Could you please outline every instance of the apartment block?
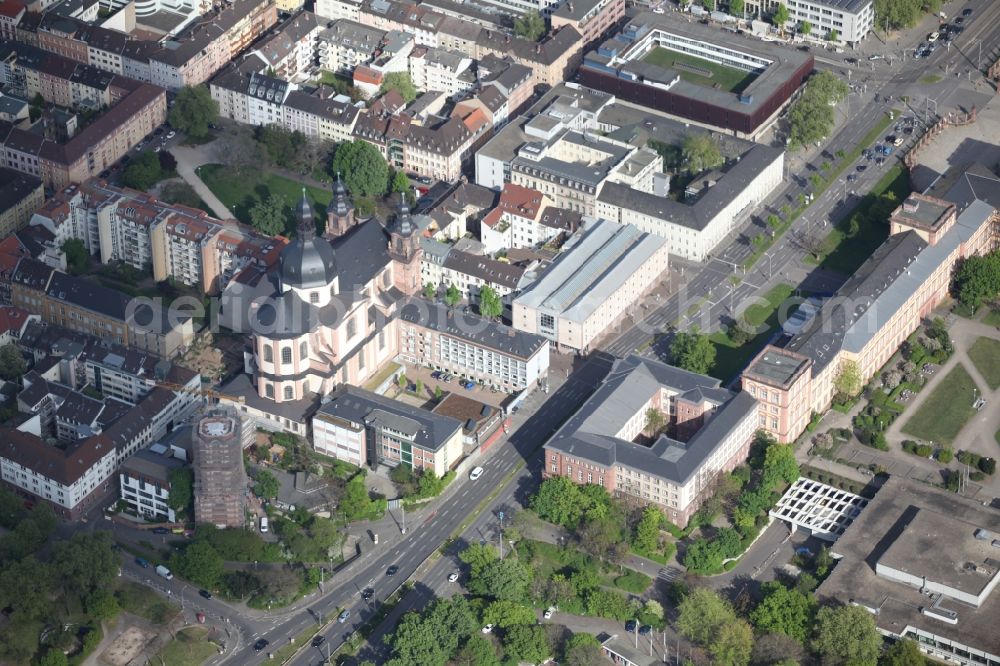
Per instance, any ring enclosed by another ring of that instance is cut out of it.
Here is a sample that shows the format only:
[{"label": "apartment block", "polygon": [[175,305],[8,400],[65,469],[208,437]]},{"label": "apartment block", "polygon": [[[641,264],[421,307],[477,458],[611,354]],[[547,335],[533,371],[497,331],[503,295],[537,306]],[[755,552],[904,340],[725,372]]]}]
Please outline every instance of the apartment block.
[{"label": "apartment block", "polygon": [[549,364],[549,342],[541,336],[526,333],[467,313],[457,312],[441,304],[415,299],[403,304],[399,311],[399,349],[401,358],[406,362],[443,371],[511,393],[532,389],[547,376]]},{"label": "apartment block", "polygon": [[176,518],[175,513],[168,503],[171,488],[170,481],[170,473],[185,466],[180,459],[153,452],[147,449],[139,451],[127,459],[119,468],[120,498],[134,511],[140,516],[150,520],[165,520],[173,523]]},{"label": "apartment block", "polygon": [[[543,477],[563,476],[579,484],[603,485],[611,494],[638,503],[658,506],[673,523],[682,527],[714,491],[717,478],[745,461],[756,427],[756,401],[747,391],[733,392],[721,387],[718,380],[633,355],[616,360],[612,370],[599,388],[544,446],[545,457]],[[660,411],[666,424],[662,432],[645,432],[648,409]]]},{"label": "apartment block", "polygon": [[593,44],[606,34],[625,17],[625,0],[569,0],[556,5],[550,16],[551,25],[554,30],[566,25],[574,27],[581,35],[585,46]]},{"label": "apartment block", "polygon": [[[874,4],[872,0],[789,0],[785,3],[790,17],[788,26],[794,26],[806,21],[813,27],[810,34],[830,40],[832,31],[837,32],[838,39],[832,40],[840,43],[855,44],[863,40],[872,28],[875,20]],[[748,16],[758,13],[770,14],[777,8],[778,0],[746,0],[745,9]]]},{"label": "apartment block", "polygon": [[37,177],[25,174],[6,168],[0,167],[0,237],[5,237],[19,230],[25,226],[36,209],[44,203],[44,190],[41,180]]},{"label": "apartment block", "polygon": [[259,57],[277,77],[292,80],[304,76],[314,63],[317,51],[319,34],[323,31],[325,22],[320,20],[317,15],[309,11],[300,11],[278,25],[251,47],[251,53]]}]

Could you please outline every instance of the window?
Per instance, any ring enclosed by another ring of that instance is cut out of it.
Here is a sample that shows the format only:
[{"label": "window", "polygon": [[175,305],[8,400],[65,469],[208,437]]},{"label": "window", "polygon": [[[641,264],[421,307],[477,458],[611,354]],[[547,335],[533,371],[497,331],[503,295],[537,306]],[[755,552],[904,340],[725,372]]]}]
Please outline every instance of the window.
[{"label": "window", "polygon": [[273,385],[269,384],[265,386],[265,394],[267,398],[274,399],[274,390]]},{"label": "window", "polygon": [[290,346],[282,347],[281,354],[281,362],[284,364],[288,364],[292,362],[292,350]]},{"label": "window", "polygon": [[314,291],[315,292],[310,292],[310,303],[315,304],[319,303],[319,293]]},{"label": "window", "polygon": [[356,334],[357,330],[356,319],[352,318],[348,320],[347,331],[347,339],[352,339]]},{"label": "window", "polygon": [[283,393],[285,400],[291,400],[293,397],[293,386],[285,386]]},{"label": "window", "polygon": [[273,354],[271,346],[267,343],[263,348],[263,358],[265,362],[273,362]]},{"label": "window", "polygon": [[305,360],[308,356],[308,345],[307,341],[302,341],[300,344],[300,360]]}]

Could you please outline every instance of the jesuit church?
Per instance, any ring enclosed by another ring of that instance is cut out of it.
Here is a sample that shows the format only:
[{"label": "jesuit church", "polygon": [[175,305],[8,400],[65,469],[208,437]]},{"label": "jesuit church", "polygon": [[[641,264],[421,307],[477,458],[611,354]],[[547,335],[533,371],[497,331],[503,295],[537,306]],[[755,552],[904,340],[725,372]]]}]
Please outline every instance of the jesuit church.
[{"label": "jesuit church", "polygon": [[318,236],[312,208],[304,192],[297,208],[297,238],[283,249],[278,267],[269,272],[261,267],[250,266],[234,277],[222,295],[220,323],[238,333],[250,335],[252,342],[244,361],[259,397],[277,402],[302,400],[315,393],[328,394],[341,383],[361,385],[397,354],[395,309],[421,290],[421,248],[419,234],[404,200],[391,220],[385,223],[374,217],[359,221],[343,184],[338,177],[326,215],[325,232]]}]

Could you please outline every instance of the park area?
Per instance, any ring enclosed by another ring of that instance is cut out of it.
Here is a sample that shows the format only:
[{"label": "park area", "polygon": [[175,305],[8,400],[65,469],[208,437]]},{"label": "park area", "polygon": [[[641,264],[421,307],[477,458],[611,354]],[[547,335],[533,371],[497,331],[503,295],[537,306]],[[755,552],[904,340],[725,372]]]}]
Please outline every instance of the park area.
[{"label": "park area", "polygon": [[968,348],[968,356],[979,372],[992,389],[996,390],[1000,385],[1000,341],[985,337],[980,337]]},{"label": "park area", "polygon": [[[793,295],[793,286],[783,283],[773,287],[761,297],[761,301],[747,307],[743,314],[744,323],[750,327],[749,339],[744,340],[738,339],[734,340],[731,332],[721,330],[711,334],[709,338],[716,350],[715,361],[709,374],[726,383],[744,369],[750,360],[774,334],[780,326],[779,316],[782,304]],[[797,306],[786,309],[785,316],[790,316]]]},{"label": "park area", "polygon": [[218,652],[217,646],[208,640],[208,628],[200,627],[189,627],[178,631],[174,639],[169,642],[157,656],[158,662],[166,666],[199,666]]},{"label": "park area", "polygon": [[[218,164],[208,164],[198,168],[198,175],[206,185],[241,222],[251,224],[250,211],[258,202],[265,201],[271,196],[279,196],[284,198],[288,217],[286,223],[294,227],[293,211],[302,194],[303,185],[285,177],[267,172],[259,173],[256,178],[249,178],[245,175],[240,175],[238,170]],[[317,215],[324,210],[332,197],[332,190],[307,186],[305,189]]]},{"label": "park area", "polygon": [[975,412],[973,404],[976,385],[966,369],[958,363],[938,385],[917,411],[905,424],[902,430],[905,434],[942,446],[950,446],[962,428]]},{"label": "park area", "polygon": [[659,67],[672,69],[684,80],[697,85],[719,88],[728,92],[741,93],[756,78],[756,74],[718,64],[709,60],[661,47],[657,47],[649,51],[641,60]]}]

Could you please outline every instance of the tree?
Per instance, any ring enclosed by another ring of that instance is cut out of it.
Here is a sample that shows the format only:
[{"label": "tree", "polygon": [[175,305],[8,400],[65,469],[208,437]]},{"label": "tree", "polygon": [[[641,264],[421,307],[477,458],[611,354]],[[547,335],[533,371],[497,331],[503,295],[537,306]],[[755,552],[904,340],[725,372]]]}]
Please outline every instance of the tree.
[{"label": "tree", "polygon": [[193,500],[193,469],[186,467],[172,470],[168,476],[170,487],[167,503],[169,507],[175,511],[180,511],[185,509],[190,505]]},{"label": "tree", "polygon": [[383,95],[388,92],[394,90],[403,98],[404,102],[408,104],[416,99],[417,95],[417,91],[408,72],[403,71],[387,73],[384,78],[379,91],[379,95]]},{"label": "tree", "polygon": [[885,652],[879,662],[880,666],[924,666],[929,662],[921,652],[917,643],[910,639],[899,639]]},{"label": "tree", "polygon": [[388,167],[384,158],[374,145],[362,139],[340,144],[335,153],[332,165],[334,173],[342,174],[345,187],[354,197],[379,197],[385,194],[388,181]]},{"label": "tree", "polygon": [[715,0],[702,0],[702,5],[705,11],[709,11],[710,12],[715,10],[716,6]]},{"label": "tree", "polygon": [[527,625],[536,623],[535,611],[529,606],[508,600],[497,600],[490,603],[483,611],[483,622],[493,624],[505,629],[518,625]]},{"label": "tree", "polygon": [[941,3],[937,0],[875,0],[874,7],[875,13],[878,18],[876,22],[879,28],[885,28],[886,22],[891,29],[913,27],[920,19],[922,11],[927,11],[931,13],[938,13]]},{"label": "tree", "polygon": [[812,24],[807,21],[803,21],[799,28],[799,32],[804,35],[809,35],[812,30]]},{"label": "tree", "polygon": [[372,512],[373,504],[365,487],[363,477],[360,475],[354,477],[346,484],[343,496],[340,503],[340,509],[345,513],[345,518],[349,521],[360,519],[368,515]]},{"label": "tree", "polygon": [[503,311],[503,304],[501,299],[495,290],[488,285],[483,285],[480,290],[479,295],[479,309],[481,316],[491,320],[495,319],[501,315]]},{"label": "tree", "polygon": [[156,153],[159,163],[161,172],[161,178],[169,177],[176,174],[177,163],[176,159],[170,151],[162,150],[158,153]]},{"label": "tree", "polygon": [[436,297],[437,291],[437,286],[429,282],[425,284],[423,291],[423,295],[425,299],[433,301]]},{"label": "tree", "polygon": [[681,145],[682,160],[690,173],[697,174],[721,165],[724,161],[717,143],[708,132],[687,134]]},{"label": "tree", "polygon": [[67,266],[68,270],[71,275],[80,275],[87,272],[90,267],[90,255],[83,243],[82,239],[70,238],[63,242],[61,249],[66,255]]},{"label": "tree", "polygon": [[600,588],[592,590],[587,594],[586,603],[587,612],[592,615],[620,621],[624,621],[634,614],[625,594],[612,590]]},{"label": "tree", "polygon": [[187,546],[180,554],[174,556],[171,563],[176,573],[183,577],[205,588],[211,588],[215,587],[223,574],[224,560],[214,548],[206,542],[196,541]]},{"label": "tree", "polygon": [[520,625],[511,628],[507,633],[504,642],[507,654],[521,661],[532,663],[540,663],[552,655],[552,651],[544,627],[537,625],[528,626]]},{"label": "tree", "polygon": [[586,517],[577,530],[577,537],[582,550],[593,557],[605,562],[617,563],[626,555],[625,536],[623,532],[624,521],[616,515],[591,515]]},{"label": "tree", "polygon": [[759,633],[780,633],[791,637],[803,644],[808,639],[816,604],[813,597],[794,589],[789,589],[777,582],[767,582],[761,587],[764,595],[760,603],[750,614],[750,619]]},{"label": "tree", "polygon": [[8,563],[0,573],[0,603],[6,608],[10,608],[13,616],[22,619],[35,619],[48,615],[51,607],[49,591],[54,585],[54,577],[51,567],[28,554],[21,559]]},{"label": "tree", "polygon": [[575,528],[579,523],[582,513],[579,486],[569,479],[562,476],[555,476],[542,482],[538,491],[531,500],[531,508],[541,519],[569,528]]},{"label": "tree", "polygon": [[35,666],[67,666],[68,660],[61,648],[51,647],[42,654],[43,655],[34,661]]},{"label": "tree", "polygon": [[497,656],[495,647],[489,639],[481,635],[475,634],[469,637],[452,661],[453,666],[500,666],[501,662]]},{"label": "tree", "polygon": [[250,217],[252,226],[261,233],[268,236],[276,236],[285,232],[288,212],[285,200],[281,195],[270,195],[265,199],[257,202],[250,210]]},{"label": "tree", "polygon": [[856,362],[848,360],[841,363],[834,381],[834,387],[836,391],[842,398],[852,398],[859,394],[862,388],[862,380],[859,368]]},{"label": "tree", "polygon": [[695,588],[685,597],[678,606],[677,629],[681,634],[700,645],[709,645],[723,626],[736,622],[736,615],[729,603],[721,598],[715,591],[705,588]]},{"label": "tree", "polygon": [[389,663],[408,664],[443,665],[456,650],[459,644],[474,635],[478,627],[475,615],[467,599],[461,596],[433,602],[422,615],[412,611],[403,616],[389,642],[394,647],[396,659]]},{"label": "tree", "polygon": [[450,284],[445,292],[444,299],[445,303],[450,307],[454,308],[462,299],[462,295],[459,289],[454,284]]},{"label": "tree", "polygon": [[393,174],[389,190],[394,193],[405,193],[410,191],[410,182],[405,172],[398,170]]},{"label": "tree", "polygon": [[532,10],[515,19],[514,26],[514,31],[517,36],[522,37],[531,41],[539,41],[546,33],[546,25],[544,20],[538,11]]},{"label": "tree", "polygon": [[727,623],[719,628],[718,633],[711,642],[709,649],[713,659],[713,664],[720,666],[746,666],[750,661],[753,645],[753,631],[745,620],[740,619],[733,622]]},{"label": "tree", "polygon": [[729,0],[729,13],[734,16],[741,18],[745,18],[745,4],[744,0]]},{"label": "tree", "polygon": [[488,563],[482,570],[479,576],[471,580],[469,587],[474,593],[500,600],[521,601],[527,596],[527,592],[532,576],[531,571],[519,560],[515,558],[509,558]]},{"label": "tree", "polygon": [[27,367],[25,361],[17,347],[12,343],[0,347],[0,378],[9,381],[13,381],[19,379],[25,372]]},{"label": "tree", "polygon": [[642,515],[635,528],[632,543],[633,550],[641,555],[649,555],[655,553],[659,544],[659,529],[663,519],[662,513],[655,506],[649,506],[643,509]]},{"label": "tree", "polygon": [[974,312],[982,305],[997,298],[1000,293],[1000,252],[994,251],[983,256],[973,255],[964,260],[956,270],[953,280],[953,292],[963,306]]},{"label": "tree", "polygon": [[193,138],[199,139],[207,137],[209,133],[209,125],[218,119],[219,105],[212,97],[207,86],[186,86],[179,91],[174,100],[174,105],[169,114],[169,121],[172,126]]},{"label": "tree", "polygon": [[839,31],[835,29],[830,29],[827,36],[827,40],[833,42],[839,42],[841,36]]},{"label": "tree", "polygon": [[812,647],[821,656],[824,665],[837,666],[874,666],[877,662],[883,640],[876,629],[873,615],[861,606],[848,605],[836,607],[824,607],[817,613]]},{"label": "tree", "polygon": [[784,28],[790,17],[788,10],[785,4],[779,3],[772,15],[771,19],[774,26],[779,28],[783,32]]},{"label": "tree", "polygon": [[459,554],[459,559],[470,567],[470,577],[474,579],[479,577],[484,569],[490,564],[500,559],[496,549],[492,544],[486,544],[472,543]]},{"label": "tree", "polygon": [[784,666],[790,662],[790,666],[796,666],[804,658],[804,649],[801,643],[783,634],[765,634],[757,638],[752,654],[753,663],[765,666],[776,666],[780,664]]},{"label": "tree", "polygon": [[159,197],[161,201],[172,204],[178,204],[194,208],[200,208],[206,206],[192,187],[186,182],[177,181],[175,182],[166,182],[161,188]]},{"label": "tree", "polygon": [[776,443],[766,448],[762,478],[762,484],[767,492],[782,484],[789,484],[799,478],[799,467],[791,445]]},{"label": "tree", "polygon": [[595,666],[605,663],[604,657],[599,642],[596,637],[590,634],[577,633],[572,635],[565,643],[563,650],[563,657],[562,662],[567,666]]},{"label": "tree", "polygon": [[691,332],[679,331],[670,345],[670,353],[673,364],[683,369],[700,374],[706,374],[714,364],[716,355],[716,349],[707,336],[695,330]]},{"label": "tree", "polygon": [[846,83],[827,70],[821,70],[810,78],[798,100],[794,103],[789,112],[790,144],[795,147],[817,142],[827,136],[832,126],[834,119],[833,107],[847,96],[849,89]]},{"label": "tree", "polygon": [[656,436],[666,425],[666,419],[662,411],[654,407],[651,407],[646,410],[645,417],[645,431],[652,436]]},{"label": "tree", "polygon": [[52,565],[59,573],[61,583],[65,589],[82,597],[99,588],[109,586],[116,577],[119,566],[118,557],[112,549],[112,539],[110,533],[101,531],[92,533],[77,533],[70,540],[57,543],[53,549]]},{"label": "tree", "polygon": [[123,183],[128,187],[144,191],[153,187],[162,177],[160,162],[157,154],[151,151],[144,151],[128,165],[123,174]]},{"label": "tree", "polygon": [[269,470],[261,470],[257,472],[255,479],[254,492],[259,498],[268,500],[277,497],[278,493],[280,489],[280,485],[276,477]]},{"label": "tree", "polygon": [[87,613],[91,618],[99,621],[113,618],[119,613],[120,609],[118,603],[111,590],[107,588],[100,588],[90,593],[85,599],[85,608]]}]

